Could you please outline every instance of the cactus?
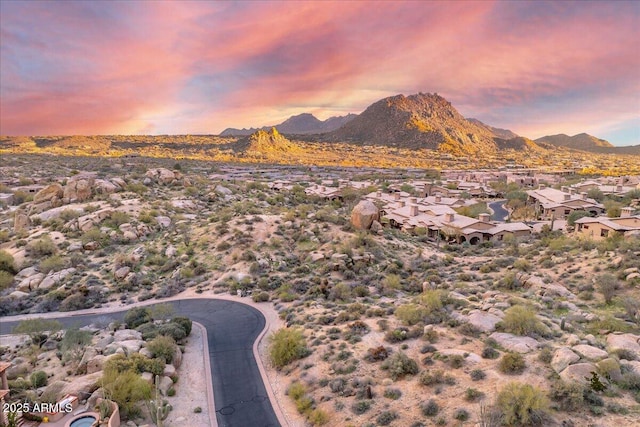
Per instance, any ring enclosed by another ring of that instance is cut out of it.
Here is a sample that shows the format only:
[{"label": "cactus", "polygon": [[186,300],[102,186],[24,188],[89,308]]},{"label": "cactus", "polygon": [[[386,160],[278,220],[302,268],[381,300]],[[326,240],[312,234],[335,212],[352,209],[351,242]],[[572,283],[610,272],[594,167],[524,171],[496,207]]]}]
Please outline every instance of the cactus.
[{"label": "cactus", "polygon": [[160,377],[157,374],[155,377],[155,398],[148,401],[147,405],[152,420],[157,427],[163,427],[163,422],[167,417],[169,413],[172,408],[171,407],[166,400],[163,400],[160,395],[159,384]]}]

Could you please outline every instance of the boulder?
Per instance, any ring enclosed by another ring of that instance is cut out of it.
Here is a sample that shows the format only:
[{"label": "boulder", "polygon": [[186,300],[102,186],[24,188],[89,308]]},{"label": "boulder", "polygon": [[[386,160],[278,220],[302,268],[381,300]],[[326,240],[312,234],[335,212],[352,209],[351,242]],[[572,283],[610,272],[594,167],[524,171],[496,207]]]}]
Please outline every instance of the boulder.
[{"label": "boulder", "polygon": [[635,374],[640,375],[640,361],[629,361],[622,359],[621,358],[620,363],[620,364],[625,367],[628,371],[634,372]]},{"label": "boulder", "polygon": [[141,375],[142,379],[149,383],[149,384],[153,384],[154,380],[154,376],[152,373],[148,372],[143,372]]},{"label": "boulder", "polygon": [[13,299],[21,299],[26,297],[30,295],[29,294],[25,292],[16,290],[16,291],[11,292],[8,296]]},{"label": "boulder", "polygon": [[28,229],[30,225],[30,218],[23,210],[19,209],[15,212],[14,219],[14,227],[13,227],[15,232],[23,231]]},{"label": "boulder", "polygon": [[176,256],[177,254],[177,250],[175,246],[171,245],[170,245],[166,248],[165,252],[165,256],[172,258]]},{"label": "boulder", "polygon": [[366,230],[370,228],[374,220],[377,221],[379,220],[379,211],[376,205],[372,202],[368,200],[362,200],[354,207],[351,213],[351,222],[354,228],[361,230]]},{"label": "boulder", "polygon": [[37,273],[33,275],[24,279],[17,285],[17,290],[27,292],[37,289],[39,285],[46,276],[42,273]]},{"label": "boulder", "polygon": [[490,332],[495,330],[496,324],[502,320],[502,319],[494,314],[489,313],[478,310],[472,310],[467,317],[467,321],[472,325],[479,330],[483,332]]},{"label": "boulder", "polygon": [[102,179],[96,179],[94,183],[94,189],[97,194],[110,194],[118,191],[123,188],[108,180]]},{"label": "boulder", "polygon": [[482,358],[478,355],[470,352],[466,350],[458,349],[445,349],[437,351],[439,354],[447,356],[462,356],[465,358],[465,362],[469,364],[477,364],[482,362]]},{"label": "boulder", "polygon": [[181,177],[180,173],[169,170],[165,168],[155,168],[147,171],[145,175],[149,179],[154,182],[165,185],[170,184]]},{"label": "boulder", "polygon": [[124,266],[119,268],[114,272],[114,276],[116,280],[121,281],[128,275],[131,269],[127,266]]},{"label": "boulder", "polygon": [[174,366],[170,364],[166,364],[163,373],[163,375],[167,377],[173,377],[175,374],[176,376],[176,369]]},{"label": "boulder", "polygon": [[313,262],[317,262],[325,259],[325,257],[323,253],[319,253],[315,252],[310,254],[310,260]]},{"label": "boulder", "polygon": [[157,216],[155,217],[156,221],[161,228],[168,228],[171,224],[171,220],[169,217],[165,216]]},{"label": "boulder", "polygon": [[566,368],[560,373],[560,377],[565,381],[570,382],[576,382],[584,385],[587,384],[592,375],[592,372],[597,372],[597,367],[592,363],[578,363],[570,365]]},{"label": "boulder", "polygon": [[95,349],[99,351],[104,351],[106,347],[110,344],[114,342],[114,337],[110,335],[108,335],[103,338],[99,339],[94,346]]},{"label": "boulder", "polygon": [[[87,368],[89,361],[95,358],[98,354],[97,350],[92,347],[87,347],[84,352],[83,356],[77,367],[77,373],[90,373]],[[97,371],[92,372],[98,372]],[[103,357],[105,356],[100,356]]]},{"label": "boulder", "polygon": [[132,251],[131,256],[131,260],[136,263],[138,263],[145,257],[146,253],[144,246],[139,246]]},{"label": "boulder", "polygon": [[172,379],[166,376],[161,376],[158,384],[158,388],[163,395],[166,396],[167,394],[168,389],[172,387],[173,383]]},{"label": "boulder", "polygon": [[615,382],[619,382],[622,378],[622,374],[620,364],[616,359],[612,358],[606,358],[596,363],[600,373],[606,378],[611,381]]},{"label": "boulder", "polygon": [[636,359],[640,359],[640,345],[638,342],[640,337],[636,335],[628,333],[623,334],[609,334],[607,337],[607,349],[610,353],[613,352],[623,351],[628,352],[634,354]]},{"label": "boulder", "polygon": [[64,192],[63,187],[58,182],[53,184],[49,185],[42,189],[36,193],[33,199],[33,204],[39,204],[43,202],[50,201],[54,199],[62,199]]},{"label": "boulder", "polygon": [[93,176],[87,175],[76,175],[68,180],[63,192],[63,198],[69,202],[78,201],[85,201],[90,199],[92,195],[92,190],[94,185],[95,179]]},{"label": "boulder", "polygon": [[383,228],[381,224],[376,220],[375,219],[372,223],[370,228],[373,233],[379,233],[383,231]]},{"label": "boulder", "polygon": [[95,241],[92,241],[88,242],[83,245],[83,249],[89,251],[93,251],[97,250],[101,247],[99,243]]},{"label": "boulder", "polygon": [[71,382],[66,384],[62,390],[60,395],[71,394],[77,395],[90,394],[98,388],[98,383],[102,376],[102,372],[96,372],[94,373],[74,378]]},{"label": "boulder", "polygon": [[24,279],[39,273],[37,267],[33,266],[31,267],[25,268],[21,270],[15,275],[14,279],[18,282],[22,281]]},{"label": "boulder", "polygon": [[76,268],[69,268],[54,272],[50,272],[39,284],[38,289],[48,289],[55,285],[59,284],[62,280],[76,272]]},{"label": "boulder", "polygon": [[551,366],[557,374],[561,372],[570,365],[579,361],[581,356],[579,356],[567,347],[563,347],[556,350],[553,357],[551,362]]},{"label": "boulder", "polygon": [[640,278],[640,273],[634,272],[636,273],[631,273],[628,275],[627,275],[625,280],[628,281],[634,280],[635,279]]},{"label": "boulder", "polygon": [[216,193],[224,196],[233,194],[233,192],[228,188],[221,185],[217,185],[214,190]]},{"label": "boulder", "polygon": [[114,342],[121,342],[133,340],[142,340],[142,334],[136,330],[128,329],[124,329],[115,331],[114,336]]},{"label": "boulder", "polygon": [[606,351],[593,346],[584,344],[572,346],[572,350],[581,356],[581,357],[590,361],[597,361],[608,357],[608,353]]},{"label": "boulder", "polygon": [[530,337],[517,336],[512,334],[495,332],[489,336],[492,338],[507,351],[512,351],[520,353],[527,353],[536,349],[540,344],[534,339]]}]

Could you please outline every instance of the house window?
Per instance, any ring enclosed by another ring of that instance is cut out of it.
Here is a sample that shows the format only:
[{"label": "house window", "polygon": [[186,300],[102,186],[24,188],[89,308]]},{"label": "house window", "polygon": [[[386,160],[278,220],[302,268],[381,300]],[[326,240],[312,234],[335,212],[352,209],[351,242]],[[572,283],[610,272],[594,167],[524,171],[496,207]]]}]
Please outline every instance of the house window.
[{"label": "house window", "polygon": [[565,215],[569,215],[570,214],[570,210],[565,210],[564,213]]},{"label": "house window", "polygon": [[587,225],[583,225],[584,230],[585,229],[589,229],[589,226]]},{"label": "house window", "polygon": [[610,230],[602,229],[600,233],[600,236],[603,237],[608,237],[609,231]]}]

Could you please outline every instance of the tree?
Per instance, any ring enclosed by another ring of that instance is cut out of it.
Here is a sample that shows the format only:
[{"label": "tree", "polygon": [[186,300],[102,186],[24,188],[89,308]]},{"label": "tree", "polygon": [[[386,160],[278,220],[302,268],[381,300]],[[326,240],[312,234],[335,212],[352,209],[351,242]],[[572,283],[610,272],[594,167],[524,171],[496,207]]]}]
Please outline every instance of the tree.
[{"label": "tree", "polygon": [[86,346],[91,343],[92,333],[88,331],[82,331],[77,328],[73,328],[66,331],[61,344],[61,350],[63,353],[63,360],[66,361],[78,362],[82,359]]},{"label": "tree", "polygon": [[605,197],[601,190],[598,188],[593,188],[587,191],[587,197],[595,200],[599,203],[603,201]]},{"label": "tree", "polygon": [[306,346],[306,340],[301,330],[296,328],[284,328],[275,332],[269,339],[270,343],[269,352],[271,360],[276,368],[280,369],[294,361],[305,357],[311,353]]},{"label": "tree", "polygon": [[124,317],[124,321],[128,328],[132,329],[137,327],[152,320],[151,313],[147,308],[141,307],[133,308],[126,313]]},{"label": "tree", "polygon": [[616,293],[618,289],[619,285],[617,278],[613,275],[609,273],[604,274],[600,275],[596,278],[596,282],[598,287],[604,298],[607,305],[611,304],[612,300]]},{"label": "tree", "polygon": [[40,318],[22,320],[14,329],[13,332],[19,334],[25,334],[29,336],[32,343],[40,347],[47,339],[51,333],[56,332],[62,329],[62,325],[59,321]]},{"label": "tree", "polygon": [[569,226],[573,226],[575,225],[575,221],[581,218],[590,216],[592,215],[588,212],[583,210],[575,210],[569,214],[567,218],[567,222]]}]

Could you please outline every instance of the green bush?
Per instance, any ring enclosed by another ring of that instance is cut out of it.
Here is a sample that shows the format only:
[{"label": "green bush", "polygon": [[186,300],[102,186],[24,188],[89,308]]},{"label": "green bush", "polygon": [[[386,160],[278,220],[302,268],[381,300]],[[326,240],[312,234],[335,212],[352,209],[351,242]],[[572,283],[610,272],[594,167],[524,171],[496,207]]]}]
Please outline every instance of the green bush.
[{"label": "green bush", "polygon": [[313,426],[319,426],[324,425],[328,423],[330,419],[329,415],[321,409],[313,409],[308,415],[308,422]]},{"label": "green bush", "polygon": [[59,271],[65,267],[65,260],[58,255],[52,255],[40,261],[39,265],[39,269],[42,273],[46,274],[52,271]]},{"label": "green bush", "polygon": [[127,328],[133,329],[143,324],[151,321],[152,319],[150,312],[147,308],[141,307],[136,307],[131,309],[125,314],[124,319]]},{"label": "green bush", "polygon": [[161,335],[169,336],[176,342],[181,342],[187,335],[181,324],[171,322],[169,323],[161,324],[158,328],[158,333]]},{"label": "green bush", "polygon": [[46,372],[39,370],[41,371],[36,371],[31,374],[30,379],[31,383],[34,388],[38,388],[43,387],[47,385],[48,380]]},{"label": "green bush", "polygon": [[305,337],[300,329],[290,328],[283,328],[274,333],[270,338],[269,351],[271,361],[278,370],[294,361],[305,357],[311,353],[306,345]]},{"label": "green bush", "polygon": [[4,271],[11,274],[15,274],[17,271],[14,259],[11,254],[4,250],[0,250],[0,271]]},{"label": "green bush", "polygon": [[105,369],[102,379],[100,382],[105,391],[113,401],[117,402],[122,417],[127,418],[132,417],[140,412],[137,408],[137,404],[152,397],[151,386],[148,382],[141,378],[137,372],[131,371],[119,372],[113,369]]},{"label": "green bush", "polygon": [[432,417],[438,414],[440,408],[436,401],[432,399],[428,400],[428,401],[420,403],[420,409],[423,415],[426,416]]},{"label": "green bush", "polygon": [[190,336],[192,329],[192,320],[187,317],[178,316],[171,318],[171,323],[175,323],[181,326],[184,330],[186,334],[186,336]]},{"label": "green bush", "polygon": [[498,367],[501,372],[507,374],[519,374],[523,372],[526,367],[525,361],[523,357],[520,353],[513,352],[505,353],[499,363]]},{"label": "green bush", "polygon": [[503,417],[503,422],[507,425],[513,426],[536,425],[542,424],[545,419],[547,410],[549,405],[547,398],[541,390],[531,385],[522,383],[512,382],[506,385],[499,393],[497,397],[497,405],[501,410]]},{"label": "green bush", "polygon": [[371,401],[367,400],[363,400],[361,401],[356,401],[352,404],[351,409],[352,412],[357,415],[361,415],[368,411],[371,407]]},{"label": "green bush", "polygon": [[407,375],[414,375],[418,373],[419,369],[416,361],[410,358],[404,353],[400,351],[400,352],[394,354],[382,363],[381,368],[389,371],[390,376],[394,380],[400,379]]},{"label": "green bush", "polygon": [[379,426],[385,426],[389,425],[393,421],[399,417],[395,411],[383,411],[376,419],[376,421]]},{"label": "green bush", "polygon": [[7,288],[12,285],[14,278],[13,273],[12,275],[9,271],[0,270],[0,291],[1,291]]},{"label": "green bush", "polygon": [[505,331],[517,335],[543,335],[548,333],[548,328],[539,320],[537,318],[535,314],[530,308],[522,306],[513,306],[506,310],[504,317],[500,323],[500,327]]},{"label": "green bush", "polygon": [[172,363],[175,354],[176,348],[176,344],[173,338],[163,335],[159,335],[150,342],[146,346],[148,350],[152,353],[153,357],[155,357],[164,359],[166,363]]},{"label": "green bush", "polygon": [[428,313],[427,308],[416,304],[405,304],[398,307],[395,312],[396,317],[400,320],[405,324],[411,326],[416,324],[422,321]]},{"label": "green bush", "polygon": [[57,249],[56,245],[48,235],[46,235],[36,241],[32,242],[28,245],[29,252],[34,256],[39,257],[54,255],[56,253]]}]

